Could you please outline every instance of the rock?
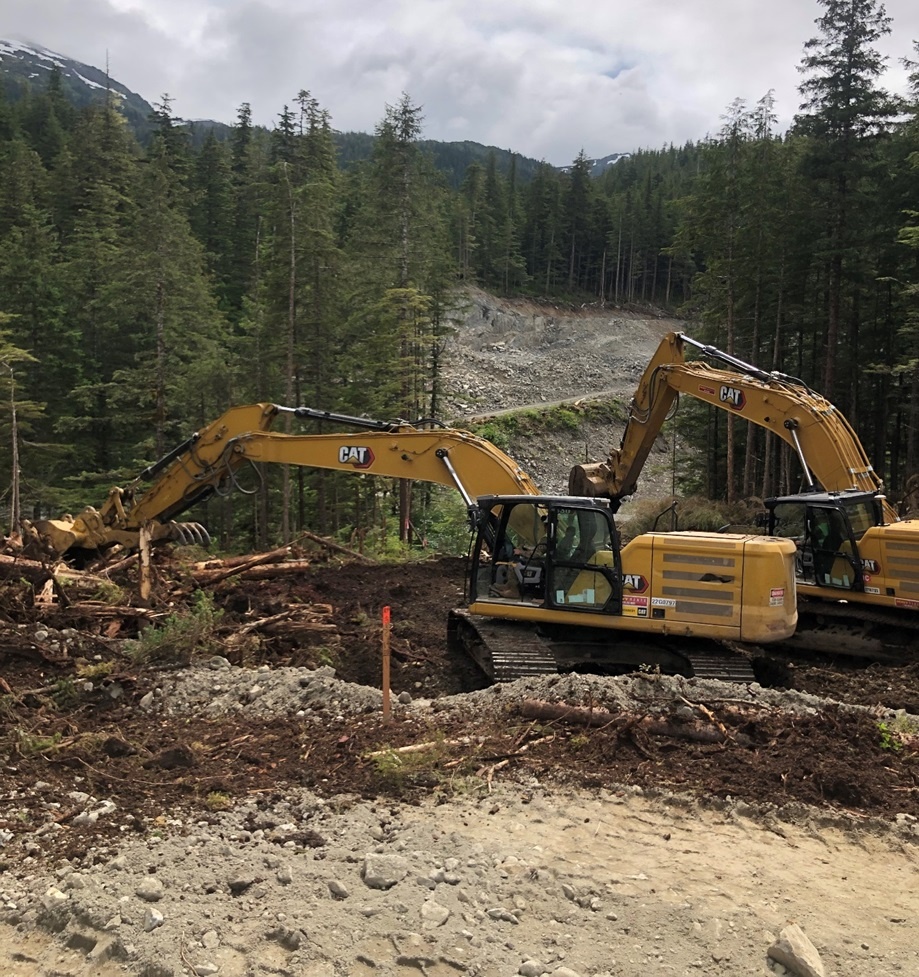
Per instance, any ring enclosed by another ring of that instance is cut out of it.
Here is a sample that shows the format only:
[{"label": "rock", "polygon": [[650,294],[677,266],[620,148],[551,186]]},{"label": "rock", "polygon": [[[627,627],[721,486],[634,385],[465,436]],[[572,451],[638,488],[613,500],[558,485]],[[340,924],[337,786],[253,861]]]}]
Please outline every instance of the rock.
[{"label": "rock", "polygon": [[42,904],[45,908],[50,910],[67,902],[69,898],[68,895],[55,886],[51,886],[45,892],[42,898]]},{"label": "rock", "polygon": [[162,899],[165,893],[165,887],[162,881],[155,876],[148,876],[139,884],[135,891],[137,896],[147,902],[156,902]]},{"label": "rock", "polygon": [[500,907],[487,909],[487,915],[492,919],[511,923],[515,925],[519,925],[519,920],[516,915],[504,908]]},{"label": "rock", "polygon": [[253,877],[245,876],[238,876],[229,879],[227,884],[232,895],[236,896],[240,896],[254,884],[258,880]]},{"label": "rock", "polygon": [[148,907],[144,915],[143,926],[144,932],[148,933],[163,925],[164,921],[164,917],[162,913],[152,907]]},{"label": "rock", "polygon": [[783,928],[775,943],[767,950],[767,957],[790,970],[798,977],[826,977],[822,961],[815,947],[796,923]]},{"label": "rock", "polygon": [[328,888],[331,895],[336,899],[342,900],[348,898],[350,894],[349,890],[341,883],[335,879],[328,882]]},{"label": "rock", "polygon": [[421,906],[422,925],[423,929],[435,929],[445,923],[450,916],[450,910],[447,908],[435,902],[428,900]]},{"label": "rock", "polygon": [[290,951],[295,951],[300,948],[303,940],[303,936],[302,932],[282,925],[272,929],[267,934],[268,939],[278,943],[286,949]]},{"label": "rock", "polygon": [[398,855],[380,854],[372,853],[366,855],[361,875],[364,882],[369,888],[383,890],[389,889],[405,878],[408,873],[408,866],[404,858]]},{"label": "rock", "polygon": [[518,974],[522,977],[541,977],[548,972],[548,968],[540,962],[532,959],[528,959],[522,963],[518,969]]}]

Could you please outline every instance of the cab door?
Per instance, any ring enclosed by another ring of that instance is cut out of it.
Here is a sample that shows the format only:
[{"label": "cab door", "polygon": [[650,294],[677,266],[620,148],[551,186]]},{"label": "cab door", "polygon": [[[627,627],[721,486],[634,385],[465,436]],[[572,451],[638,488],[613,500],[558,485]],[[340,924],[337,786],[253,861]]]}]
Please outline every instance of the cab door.
[{"label": "cab door", "polygon": [[774,507],[774,535],[794,539],[797,548],[796,561],[796,577],[800,583],[847,591],[863,589],[862,569],[855,537],[845,511],[840,506],[807,504],[796,502],[781,502]]},{"label": "cab door", "polygon": [[611,515],[606,509],[559,505],[553,505],[550,515],[552,543],[547,564],[546,604],[553,607],[594,613],[621,614],[622,606],[621,564],[615,528]]}]

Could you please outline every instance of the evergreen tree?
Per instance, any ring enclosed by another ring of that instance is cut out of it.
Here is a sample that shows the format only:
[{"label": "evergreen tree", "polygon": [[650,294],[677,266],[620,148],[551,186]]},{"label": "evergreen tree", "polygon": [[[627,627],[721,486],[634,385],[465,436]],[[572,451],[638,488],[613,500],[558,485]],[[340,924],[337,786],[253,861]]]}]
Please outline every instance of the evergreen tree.
[{"label": "evergreen tree", "polygon": [[[32,514],[23,512],[23,498],[34,497],[35,483],[31,483],[30,460],[27,453],[23,454],[23,441],[33,433],[35,421],[43,414],[43,405],[25,399],[19,380],[22,369],[36,360],[33,356],[13,343],[8,326],[12,317],[0,311],[0,472],[9,473],[9,487],[0,493],[8,516],[7,523],[12,534],[19,533],[23,516]],[[0,485],[6,485],[6,478],[0,474]]]},{"label": "evergreen tree", "polygon": [[236,291],[231,284],[233,251],[231,245],[234,222],[234,196],[229,153],[225,144],[218,142],[213,131],[209,131],[195,160],[189,182],[191,203],[189,212],[191,229],[204,249],[209,274],[212,278],[220,306],[227,313],[232,305],[231,296]]},{"label": "evergreen tree", "polygon": [[840,366],[847,372],[855,368],[857,360],[846,357],[840,365],[841,350],[858,356],[858,293],[851,284],[859,278],[857,265],[862,259],[862,221],[871,202],[869,179],[875,162],[877,138],[887,131],[897,111],[896,102],[876,84],[887,62],[876,49],[877,42],[890,31],[890,19],[877,0],[819,0],[825,12],[816,21],[820,34],[805,43],[806,53],[799,70],[806,76],[799,87],[803,99],[795,130],[808,138],[809,151],[805,160],[806,172],[821,203],[822,214],[818,242],[826,263],[826,325],[822,393],[832,400],[839,392],[844,399],[849,391],[840,380]]},{"label": "evergreen tree", "polygon": [[74,132],[74,223],[62,250],[61,287],[66,322],[79,333],[79,357],[73,362],[69,408],[58,420],[71,435],[73,456],[68,467],[72,473],[77,462],[98,475],[100,485],[111,482],[113,468],[122,462],[121,445],[116,438],[117,418],[112,402],[117,371],[130,367],[137,350],[136,338],[121,317],[125,293],[120,267],[134,208],[132,189],[138,184],[136,145],[120,115],[109,105],[86,108]]},{"label": "evergreen tree", "polygon": [[467,168],[463,178],[455,208],[454,231],[456,242],[459,273],[461,279],[474,284],[477,280],[476,254],[478,243],[478,224],[483,192],[483,174],[481,166],[478,162],[473,162]]},{"label": "evergreen tree", "polygon": [[564,240],[563,245],[567,258],[567,286],[570,291],[587,285],[590,278],[592,256],[591,221],[593,214],[594,187],[590,175],[590,164],[582,149],[570,168],[564,196]]},{"label": "evergreen tree", "polygon": [[[346,245],[355,263],[355,292],[351,299],[348,380],[360,409],[374,416],[413,418],[428,415],[431,390],[432,354],[437,333],[443,326],[434,310],[445,306],[447,263],[441,258],[448,250],[443,192],[428,158],[418,146],[422,121],[421,110],[404,94],[398,106],[389,106],[378,128],[373,158],[356,187],[360,195]],[[400,485],[400,539],[407,542],[411,536],[410,499],[407,482]],[[368,383],[370,371],[375,379]]]},{"label": "evergreen tree", "polygon": [[126,232],[126,245],[116,259],[113,291],[118,288],[118,315],[133,340],[130,358],[112,375],[118,385],[110,401],[125,445],[136,445],[139,457],[158,458],[193,424],[208,420],[220,412],[227,399],[226,364],[221,354],[222,324],[206,274],[203,250],[192,234],[184,212],[185,186],[174,168],[174,157],[166,140],[155,138],[139,179],[137,204]]},{"label": "evergreen tree", "polygon": [[224,292],[231,320],[238,321],[243,313],[244,298],[257,283],[258,274],[257,259],[261,226],[261,200],[266,179],[267,159],[263,140],[253,128],[250,103],[243,103],[238,112],[237,123],[232,132],[231,145],[231,163],[234,213],[232,232],[228,240],[227,276]]},{"label": "evergreen tree", "polygon": [[557,283],[563,261],[562,250],[562,184],[554,168],[543,162],[526,190],[524,206],[525,214],[523,238],[523,250],[527,263],[527,273],[543,294],[550,294]]},{"label": "evergreen tree", "polygon": [[155,104],[149,120],[153,127],[152,141],[156,144],[156,154],[169,168],[183,185],[188,178],[191,168],[191,160],[188,130],[183,126],[183,120],[172,115],[172,98],[167,94],[163,94],[159,103]]}]

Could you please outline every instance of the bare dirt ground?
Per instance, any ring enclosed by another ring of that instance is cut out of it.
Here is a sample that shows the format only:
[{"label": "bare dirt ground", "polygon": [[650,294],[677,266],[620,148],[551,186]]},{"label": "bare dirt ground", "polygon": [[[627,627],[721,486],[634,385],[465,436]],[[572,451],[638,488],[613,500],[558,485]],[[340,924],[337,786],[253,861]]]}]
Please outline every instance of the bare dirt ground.
[{"label": "bare dirt ground", "polygon": [[[211,638],[184,668],[141,665],[107,618],[36,604],[31,589],[13,576],[0,589],[3,644],[0,689],[0,962],[13,977],[224,975],[558,975],[564,977],[781,974],[891,977],[919,972],[919,893],[915,885],[919,831],[919,665],[856,667],[841,660],[754,662],[764,685],[743,686],[645,674],[616,677],[558,676],[490,688],[468,662],[451,658],[445,648],[445,613],[462,601],[463,560],[436,557],[399,566],[344,562],[312,549],[305,573],[274,580],[231,578],[207,589],[219,613]],[[190,600],[181,564],[165,552],[158,555],[157,607],[163,612]],[[381,611],[392,613],[392,717],[384,722],[381,691]],[[316,608],[321,627],[252,631],[251,625],[293,607]],[[537,342],[522,372],[544,369]],[[654,348],[660,323],[648,321],[642,342]],[[112,582],[136,592],[130,568]]]}]

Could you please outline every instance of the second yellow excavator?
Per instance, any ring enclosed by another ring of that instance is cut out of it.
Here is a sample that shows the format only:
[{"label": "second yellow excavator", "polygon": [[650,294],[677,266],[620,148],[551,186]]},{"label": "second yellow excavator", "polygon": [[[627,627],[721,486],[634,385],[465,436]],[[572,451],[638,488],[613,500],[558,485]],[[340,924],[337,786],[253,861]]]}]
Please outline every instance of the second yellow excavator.
[{"label": "second yellow excavator", "polygon": [[[919,655],[919,519],[902,520],[883,494],[883,486],[851,424],[833,404],[799,380],[782,373],[764,371],[729,354],[679,333],[668,333],[650,361],[632,399],[620,446],[603,462],[577,466],[570,472],[569,491],[576,495],[609,499],[614,509],[632,493],[653,444],[680,395],[687,394],[770,431],[790,445],[799,460],[804,484],[802,492],[765,500],[764,530],[769,535],[792,540],[796,547],[796,581],[799,600],[799,625],[791,645],[818,651],[901,660]],[[705,356],[725,363],[729,370],[686,359],[686,347],[695,347]]]},{"label": "second yellow excavator", "polygon": [[[754,534],[648,533],[622,545],[608,500],[542,495],[526,472],[493,444],[468,432],[439,426],[376,421],[301,407],[257,404],[232,408],[142,473],[129,489],[113,488],[100,511],[89,507],[72,520],[49,520],[32,524],[31,531],[49,553],[73,557],[78,551],[137,545],[142,528],[151,540],[203,538],[203,529],[173,522],[174,518],[212,493],[231,490],[244,464],[276,463],[444,484],[460,491],[475,534],[471,547],[466,606],[449,613],[449,647],[469,653],[489,678],[500,681],[557,670],[618,671],[640,668],[749,681],[754,677],[748,657],[728,651],[729,643],[766,644],[790,637],[797,621],[793,542]],[[269,430],[277,418],[284,414],[351,429],[344,433],[288,434]]]}]

